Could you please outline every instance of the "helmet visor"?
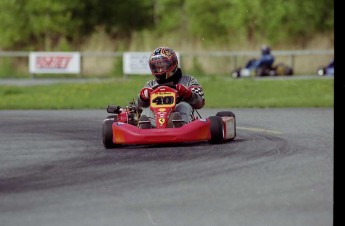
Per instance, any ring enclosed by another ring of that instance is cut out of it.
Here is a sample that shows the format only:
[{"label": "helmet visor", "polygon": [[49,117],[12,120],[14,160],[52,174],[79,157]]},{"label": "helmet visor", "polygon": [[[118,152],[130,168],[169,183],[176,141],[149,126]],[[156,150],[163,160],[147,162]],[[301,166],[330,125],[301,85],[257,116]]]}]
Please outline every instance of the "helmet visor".
[{"label": "helmet visor", "polygon": [[152,73],[152,74],[156,75],[160,75],[164,74],[168,71],[172,69],[173,65],[173,62],[166,58],[167,57],[161,56],[155,56],[151,57],[149,64],[150,69]]}]

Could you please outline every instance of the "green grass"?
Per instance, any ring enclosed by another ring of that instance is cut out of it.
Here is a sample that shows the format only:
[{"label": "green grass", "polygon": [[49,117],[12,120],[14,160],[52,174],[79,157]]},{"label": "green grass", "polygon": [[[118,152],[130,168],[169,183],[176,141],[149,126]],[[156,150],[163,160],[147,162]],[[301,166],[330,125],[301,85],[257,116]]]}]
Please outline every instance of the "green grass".
[{"label": "green grass", "polygon": [[[278,79],[271,80],[246,78],[242,79],[225,78],[214,76],[200,76],[199,81],[203,85],[206,101],[205,108],[271,108],[308,107],[333,107],[334,99],[334,79],[290,79],[286,80]],[[138,93],[147,80],[153,78],[150,76],[132,76],[126,79],[122,78],[110,79],[95,83],[79,83],[59,84],[28,86],[12,86],[4,85],[0,86],[0,109],[104,109],[109,104],[114,104],[122,106],[126,106],[132,99],[136,99]]]}]

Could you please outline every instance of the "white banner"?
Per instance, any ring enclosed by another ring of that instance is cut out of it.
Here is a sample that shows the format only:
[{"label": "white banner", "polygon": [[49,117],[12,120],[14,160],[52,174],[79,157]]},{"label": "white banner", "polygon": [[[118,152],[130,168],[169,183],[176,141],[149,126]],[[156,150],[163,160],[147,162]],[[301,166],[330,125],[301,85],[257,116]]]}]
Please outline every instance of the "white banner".
[{"label": "white banner", "polygon": [[75,74],[79,74],[81,65],[80,64],[80,52],[31,52],[29,56],[29,72],[33,74],[45,73]]},{"label": "white banner", "polygon": [[125,52],[123,55],[123,73],[126,74],[151,74],[148,62],[151,52]]},{"label": "white banner", "polygon": [[[151,74],[151,73],[148,62],[151,54],[151,52],[125,52],[123,55],[123,73],[126,74]],[[179,53],[175,52],[178,58],[179,60]],[[179,62],[180,64],[180,59]]]}]

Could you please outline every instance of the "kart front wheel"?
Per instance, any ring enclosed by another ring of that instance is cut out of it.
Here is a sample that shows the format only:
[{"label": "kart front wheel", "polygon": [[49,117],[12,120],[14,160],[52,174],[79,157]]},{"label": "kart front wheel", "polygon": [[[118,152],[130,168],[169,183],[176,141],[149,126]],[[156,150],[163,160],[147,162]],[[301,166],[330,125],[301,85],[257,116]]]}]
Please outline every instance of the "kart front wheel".
[{"label": "kart front wheel", "polygon": [[114,121],[115,120],[107,119],[103,121],[102,130],[103,144],[106,149],[110,149],[116,147],[116,146],[113,142],[113,134],[112,125]]},{"label": "kart front wheel", "polygon": [[224,140],[224,126],[222,118],[219,116],[211,116],[209,117],[210,123],[210,129],[211,137],[209,141],[210,144],[218,144],[223,142]]}]

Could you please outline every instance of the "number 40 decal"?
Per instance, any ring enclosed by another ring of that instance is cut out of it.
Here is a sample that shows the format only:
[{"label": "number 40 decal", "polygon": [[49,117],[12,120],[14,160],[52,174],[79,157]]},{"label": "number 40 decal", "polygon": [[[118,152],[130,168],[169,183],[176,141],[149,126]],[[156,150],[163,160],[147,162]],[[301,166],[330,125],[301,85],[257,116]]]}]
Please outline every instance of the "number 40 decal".
[{"label": "number 40 decal", "polygon": [[167,94],[154,94],[152,95],[151,106],[155,107],[156,106],[164,106],[168,107],[169,106],[173,106],[175,102],[175,95]]}]

